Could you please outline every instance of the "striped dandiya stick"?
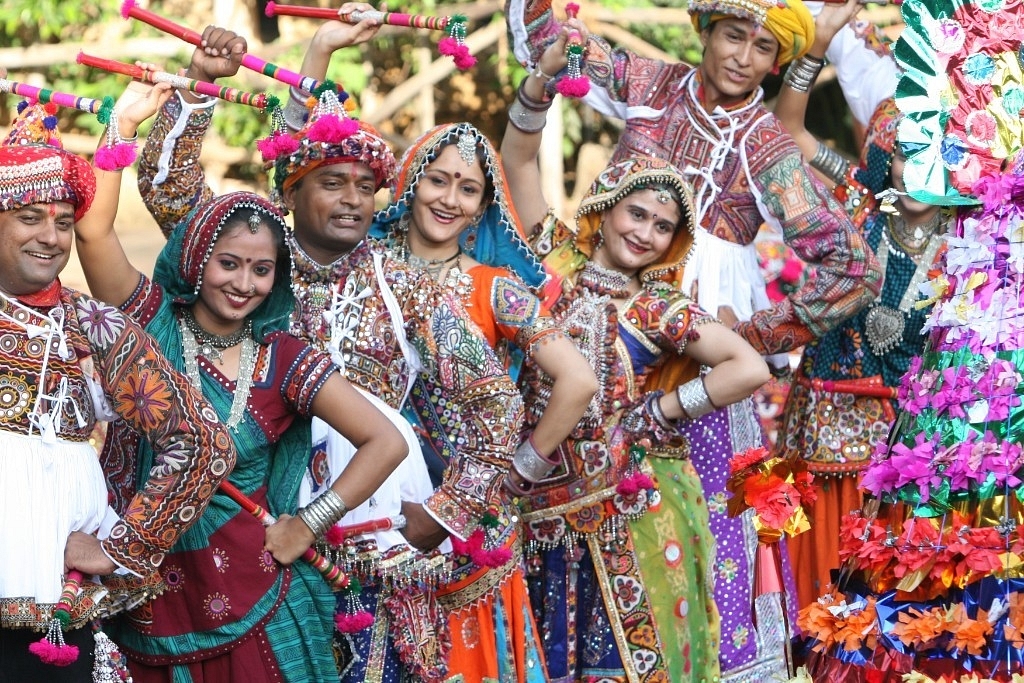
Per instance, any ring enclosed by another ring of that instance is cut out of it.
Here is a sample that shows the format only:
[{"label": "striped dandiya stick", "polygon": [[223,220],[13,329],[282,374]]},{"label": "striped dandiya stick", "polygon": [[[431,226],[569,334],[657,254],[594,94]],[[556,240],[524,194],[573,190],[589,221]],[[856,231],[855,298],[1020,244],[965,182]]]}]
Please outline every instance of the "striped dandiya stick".
[{"label": "striped dandiya stick", "polygon": [[[303,554],[302,558],[318,571],[335,591],[346,588],[349,584],[349,577],[331,561],[313,548],[309,547]],[[269,526],[277,521],[265,508],[250,499],[236,487],[228,481],[222,481],[219,485],[220,490],[265,526]]]},{"label": "striped dandiya stick", "polygon": [[279,103],[276,97],[262,93],[253,93],[165,72],[148,70],[136,65],[95,57],[80,51],[77,58],[79,64],[129,76],[135,79],[152,83],[168,83],[177,88],[184,89],[204,95],[254,107],[262,111]]},{"label": "striped dandiya stick", "polygon": [[337,9],[289,5],[282,5],[271,1],[267,3],[265,12],[268,17],[281,16],[291,16],[329,20],[339,20],[343,22],[355,24],[366,19],[373,19],[385,25],[436,30],[444,30],[450,21],[450,17],[444,16],[431,16],[379,11],[375,10],[357,11],[342,14]]},{"label": "striped dandiya stick", "polygon": [[44,88],[33,86],[23,83],[0,78],[0,92],[9,92],[30,99],[34,99],[43,104],[52,103],[62,107],[71,108],[94,114],[100,114],[102,110],[111,110],[114,103],[113,99],[108,97],[102,99],[88,98]]},{"label": "striped dandiya stick", "polygon": [[[200,33],[171,21],[152,12],[139,7],[134,0],[124,0],[121,13],[125,19],[134,18],[197,47],[201,47],[202,37]],[[264,60],[249,53],[242,55],[241,65],[247,68],[299,89],[311,92],[316,91],[322,83],[316,79],[296,73]]]}]

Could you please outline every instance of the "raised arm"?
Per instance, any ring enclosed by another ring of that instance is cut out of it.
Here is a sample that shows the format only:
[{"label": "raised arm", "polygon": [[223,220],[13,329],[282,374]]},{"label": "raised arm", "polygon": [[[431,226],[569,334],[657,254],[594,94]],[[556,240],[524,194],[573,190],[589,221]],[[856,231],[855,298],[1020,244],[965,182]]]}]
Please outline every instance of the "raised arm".
[{"label": "raised arm", "polygon": [[[203,139],[211,123],[215,100],[189,91],[180,91],[164,105],[154,123],[141,154],[138,170],[138,186],[144,202],[166,237],[191,209],[212,197],[214,193],[207,183],[199,159]],[[245,40],[233,32],[209,25],[204,31],[202,45],[194,51],[186,74],[189,78],[211,82],[217,78],[235,75],[247,48]]]},{"label": "raised arm", "polygon": [[562,70],[566,64],[564,50],[567,31],[562,30],[556,40],[544,52],[537,67],[520,84],[516,97],[508,112],[509,119],[501,146],[501,155],[512,200],[524,226],[531,227],[540,222],[548,211],[548,205],[544,198],[538,161],[538,156],[547,112],[553,102],[545,87],[553,75]]},{"label": "raised arm", "polygon": [[[322,81],[326,78],[331,58],[337,50],[368,41],[376,35],[382,25],[375,19],[364,19],[356,24],[351,24],[339,21],[326,21],[319,26],[309,44],[300,69],[300,74]],[[285,109],[285,117],[289,127],[295,130],[301,129],[307,114],[305,102],[310,96],[308,92],[292,87],[289,90],[289,99]],[[346,2],[339,7],[339,13],[374,10],[370,4],[355,2]],[[381,5],[381,11],[386,11],[386,5]]]},{"label": "raised arm", "polygon": [[[115,231],[114,224],[118,208],[121,188],[122,169],[110,171],[94,168],[97,180],[96,196],[90,210],[75,226],[77,253],[92,296],[118,307],[128,300],[138,283],[140,273],[130,262]],[[169,84],[150,85],[135,81],[129,85],[115,107],[118,132],[122,139],[129,140],[135,137],[139,124],[157,112],[173,93]],[[105,145],[105,134],[99,145]]]},{"label": "raised arm", "polygon": [[839,30],[848,25],[850,19],[861,7],[859,0],[848,0],[843,6],[826,3],[815,19],[815,39],[807,54],[789,65],[774,110],[775,114],[786,130],[797,144],[803,156],[821,176],[825,180],[834,184],[842,182],[848,166],[838,154],[826,147],[806,129],[805,122],[807,107],[814,80],[824,64],[825,55],[833,38]]}]

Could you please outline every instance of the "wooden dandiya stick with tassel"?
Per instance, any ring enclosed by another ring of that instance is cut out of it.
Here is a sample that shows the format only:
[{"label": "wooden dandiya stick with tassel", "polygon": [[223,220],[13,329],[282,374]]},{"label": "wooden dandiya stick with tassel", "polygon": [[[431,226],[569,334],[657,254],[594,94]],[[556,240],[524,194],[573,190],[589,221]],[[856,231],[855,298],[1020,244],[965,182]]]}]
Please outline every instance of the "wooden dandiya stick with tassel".
[{"label": "wooden dandiya stick with tassel", "polygon": [[176,88],[189,90],[189,91],[235,103],[251,106],[262,111],[277,106],[280,102],[275,96],[262,93],[253,93],[169,73],[145,69],[139,66],[101,58],[78,52],[77,63],[109,72],[126,75],[138,80],[153,83],[168,83]]},{"label": "wooden dandiya stick with tassel", "polygon": [[68,666],[77,660],[79,653],[79,647],[64,643],[63,632],[70,626],[71,611],[72,605],[79,592],[84,576],[79,570],[71,570],[66,577],[60,597],[54,606],[47,632],[39,641],[34,642],[29,645],[29,651],[45,663],[57,666]]},{"label": "wooden dandiya stick with tassel", "polygon": [[[197,47],[201,47],[202,35],[194,30],[187,28],[147,10],[138,7],[134,0],[124,0],[121,13],[124,19],[134,18]],[[242,55],[241,65],[251,70],[270,77],[293,87],[310,92],[316,91],[322,83],[316,79],[296,73],[264,60],[249,53]]]},{"label": "wooden dandiya stick with tassel", "polygon": [[366,19],[373,19],[385,25],[433,30],[444,30],[448,25],[451,19],[447,16],[435,16],[419,15],[371,10],[362,11],[358,10],[350,13],[340,13],[337,9],[291,5],[282,5],[271,1],[267,3],[265,13],[267,17],[284,16],[290,16],[328,20],[337,20],[347,23],[355,24]]},{"label": "wooden dandiya stick with tassel", "polygon": [[7,92],[38,101],[44,104],[51,103],[63,107],[76,109],[85,112],[99,115],[103,112],[107,112],[108,117],[114,106],[114,100],[110,97],[99,99],[78,96],[49,89],[33,86],[23,83],[0,78],[0,92]]},{"label": "wooden dandiya stick with tassel", "polygon": [[[335,591],[346,588],[349,584],[349,577],[331,561],[313,548],[309,547],[303,554],[302,558],[318,571]],[[250,499],[230,482],[222,481],[219,485],[219,489],[265,526],[269,526],[277,521],[265,508]]]}]

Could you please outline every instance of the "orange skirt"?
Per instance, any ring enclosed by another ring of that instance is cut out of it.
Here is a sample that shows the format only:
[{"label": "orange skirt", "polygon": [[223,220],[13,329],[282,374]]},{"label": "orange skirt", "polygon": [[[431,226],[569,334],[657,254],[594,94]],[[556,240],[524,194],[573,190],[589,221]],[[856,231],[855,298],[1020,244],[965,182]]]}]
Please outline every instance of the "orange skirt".
[{"label": "orange skirt", "polygon": [[839,567],[840,523],[842,517],[852,511],[861,509],[863,498],[858,486],[859,476],[849,475],[841,477],[820,477],[816,479],[819,489],[819,494],[810,515],[811,530],[790,538],[787,542],[796,583],[799,608],[803,608],[824,594],[830,581],[830,571]]}]

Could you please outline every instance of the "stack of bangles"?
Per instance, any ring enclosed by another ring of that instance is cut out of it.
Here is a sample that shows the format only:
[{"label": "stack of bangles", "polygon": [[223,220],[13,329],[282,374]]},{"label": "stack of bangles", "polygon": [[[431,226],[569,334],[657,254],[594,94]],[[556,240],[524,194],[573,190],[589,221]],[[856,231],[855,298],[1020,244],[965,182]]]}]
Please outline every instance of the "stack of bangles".
[{"label": "stack of bangles", "polygon": [[[685,419],[694,420],[719,409],[712,401],[707,392],[703,375],[678,386],[675,391],[676,398],[684,414]],[[646,403],[647,409],[653,419],[665,430],[674,431],[677,425],[665,415],[660,403],[661,392],[649,394]]]},{"label": "stack of bangles", "polygon": [[820,172],[837,184],[844,184],[850,168],[850,163],[838,152],[827,145],[819,141],[817,150],[815,155],[809,162],[812,167]]},{"label": "stack of bangles", "polygon": [[310,529],[317,539],[322,539],[327,531],[331,529],[347,513],[348,509],[342,498],[331,489],[329,489],[298,511],[297,515]]},{"label": "stack of bangles", "polygon": [[517,483],[513,477],[508,477],[506,481],[509,489],[514,493],[522,495],[527,493],[533,485],[543,481],[560,462],[544,455],[535,447],[532,432],[529,437],[521,443],[513,455],[512,466],[514,471],[526,484]]},{"label": "stack of bangles", "polygon": [[[508,109],[509,123],[523,133],[538,133],[545,127],[547,111],[552,106],[553,100],[538,101],[525,94],[524,89],[525,78],[518,87],[516,99]],[[539,70],[534,74],[541,78],[551,78]]]},{"label": "stack of bangles", "polygon": [[808,55],[804,56],[792,62],[785,74],[784,83],[797,92],[808,93],[813,85],[824,65],[823,59]]}]

